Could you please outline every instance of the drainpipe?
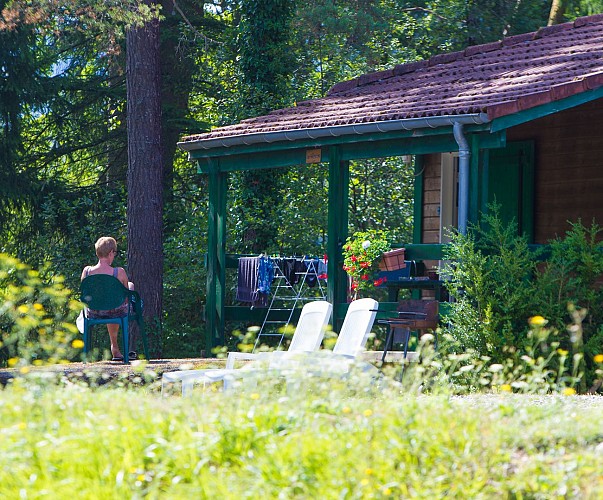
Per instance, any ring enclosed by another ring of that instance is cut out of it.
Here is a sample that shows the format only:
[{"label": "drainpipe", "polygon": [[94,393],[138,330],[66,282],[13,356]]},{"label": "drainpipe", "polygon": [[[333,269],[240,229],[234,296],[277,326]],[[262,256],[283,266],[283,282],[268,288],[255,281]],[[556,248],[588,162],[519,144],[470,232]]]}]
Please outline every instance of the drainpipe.
[{"label": "drainpipe", "polygon": [[458,181],[459,185],[458,200],[458,229],[461,234],[465,235],[467,231],[469,196],[469,178],[470,158],[471,154],[468,142],[463,132],[463,124],[459,122],[453,122],[453,131],[454,137],[459,147],[459,174]]}]

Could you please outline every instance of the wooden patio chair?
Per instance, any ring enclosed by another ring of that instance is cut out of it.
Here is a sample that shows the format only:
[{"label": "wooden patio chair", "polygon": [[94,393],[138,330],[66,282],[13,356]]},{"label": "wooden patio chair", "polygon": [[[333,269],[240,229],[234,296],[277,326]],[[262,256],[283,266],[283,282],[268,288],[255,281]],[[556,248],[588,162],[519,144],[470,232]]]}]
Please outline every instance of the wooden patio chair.
[{"label": "wooden patio chair", "polygon": [[383,352],[382,361],[384,361],[388,350],[392,350],[394,342],[404,345],[404,359],[406,359],[408,352],[408,345],[410,340],[411,332],[416,331],[419,339],[427,330],[435,332],[437,328],[439,320],[439,302],[435,300],[407,299],[399,301],[397,308],[397,317],[387,319],[379,320],[379,324],[384,324],[388,326],[388,332]]}]

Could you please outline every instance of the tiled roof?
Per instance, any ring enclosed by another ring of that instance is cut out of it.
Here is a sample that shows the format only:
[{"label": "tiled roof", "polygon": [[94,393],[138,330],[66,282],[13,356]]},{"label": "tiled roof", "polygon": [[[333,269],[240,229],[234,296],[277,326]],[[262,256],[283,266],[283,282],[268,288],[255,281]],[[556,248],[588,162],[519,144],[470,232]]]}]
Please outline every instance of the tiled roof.
[{"label": "tiled roof", "polygon": [[300,102],[294,107],[274,111],[267,115],[245,120],[235,125],[218,128],[210,132],[186,137],[183,141],[195,141],[279,132],[425,117],[486,113],[490,120],[603,86],[603,14],[578,19],[574,22],[542,28],[536,32],[509,37],[497,42],[470,47],[463,51],[438,55],[428,60],[397,66],[390,70],[367,74],[335,85],[324,98]]}]

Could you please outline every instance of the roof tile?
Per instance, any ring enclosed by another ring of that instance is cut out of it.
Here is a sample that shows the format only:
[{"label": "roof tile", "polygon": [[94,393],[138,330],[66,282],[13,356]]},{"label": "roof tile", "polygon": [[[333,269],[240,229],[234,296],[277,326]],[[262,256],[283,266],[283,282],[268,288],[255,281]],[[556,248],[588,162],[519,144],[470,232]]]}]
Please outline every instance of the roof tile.
[{"label": "roof tile", "polygon": [[603,86],[603,14],[578,19],[574,22],[540,29],[536,32],[509,37],[501,41],[468,48],[464,51],[438,55],[427,61],[419,61],[396,66],[389,70],[371,73],[335,85],[324,98],[303,101],[290,108],[275,111],[267,115],[245,120],[240,123],[216,129],[208,133],[185,137],[185,141],[203,140],[293,130],[322,128],[331,126],[413,118],[486,112],[490,119],[512,114]]}]

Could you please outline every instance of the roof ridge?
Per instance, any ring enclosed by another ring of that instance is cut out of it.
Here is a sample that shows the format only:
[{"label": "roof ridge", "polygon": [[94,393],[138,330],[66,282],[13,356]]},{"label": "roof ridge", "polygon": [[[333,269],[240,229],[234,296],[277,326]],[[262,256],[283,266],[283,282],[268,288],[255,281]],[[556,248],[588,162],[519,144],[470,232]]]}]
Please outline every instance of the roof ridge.
[{"label": "roof ridge", "polygon": [[468,57],[478,54],[489,52],[516,45],[529,41],[538,39],[571,29],[579,28],[588,25],[603,22],[603,13],[577,18],[573,21],[555,25],[542,27],[535,31],[502,38],[501,40],[467,47],[463,50],[459,51],[437,54],[428,59],[396,65],[391,69],[366,73],[355,78],[338,83],[329,89],[327,96],[337,93],[346,91],[400,75],[411,73],[426,67],[455,62],[464,57]]}]

